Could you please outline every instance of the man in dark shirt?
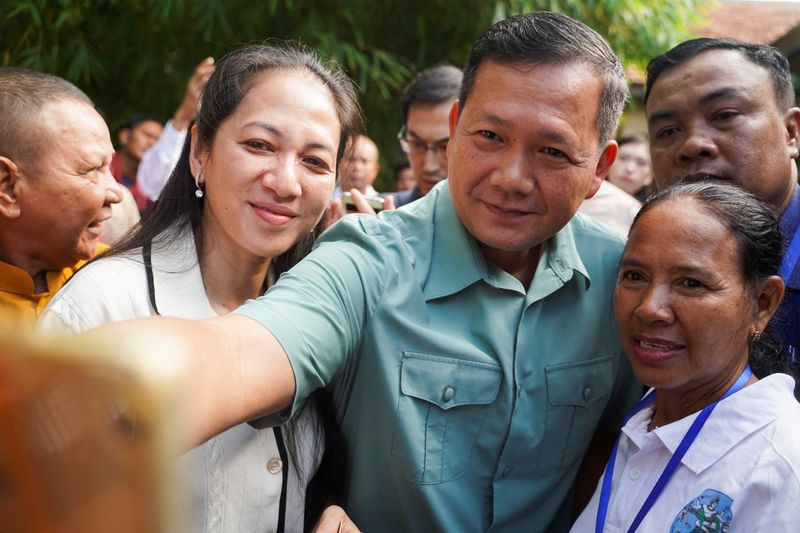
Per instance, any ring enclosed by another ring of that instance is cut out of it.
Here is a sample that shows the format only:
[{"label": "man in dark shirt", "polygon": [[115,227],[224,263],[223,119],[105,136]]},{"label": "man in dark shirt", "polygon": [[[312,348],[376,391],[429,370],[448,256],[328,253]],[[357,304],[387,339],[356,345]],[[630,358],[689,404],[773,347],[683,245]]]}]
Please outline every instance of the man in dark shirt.
[{"label": "man in dark shirt", "polygon": [[445,152],[449,138],[448,116],[453,103],[458,97],[462,79],[462,71],[452,66],[444,65],[422,71],[404,90],[402,98],[402,107],[404,123],[397,137],[406,155],[417,184],[413,189],[395,194],[394,201],[396,208],[418,199],[428,193],[433,186],[447,177],[447,160]]},{"label": "man in dark shirt", "polygon": [[800,129],[800,109],[796,107],[788,60],[776,49],[770,46],[747,44],[731,39],[701,39],[687,41],[651,61],[648,67],[645,105],[656,186],[662,188],[680,180],[715,179],[730,181],[770,202],[781,214],[781,227],[785,249],[785,257],[779,273],[786,285],[784,300],[770,325],[772,336],[782,344],[785,355],[796,363],[800,360],[800,230],[800,192],[794,159],[798,157],[798,133]]}]

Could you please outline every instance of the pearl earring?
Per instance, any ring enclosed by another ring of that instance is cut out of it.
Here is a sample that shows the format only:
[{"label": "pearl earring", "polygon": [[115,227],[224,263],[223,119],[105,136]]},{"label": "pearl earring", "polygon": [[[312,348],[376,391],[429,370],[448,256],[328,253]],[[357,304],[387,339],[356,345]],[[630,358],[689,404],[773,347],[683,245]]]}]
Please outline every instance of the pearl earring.
[{"label": "pearl earring", "polygon": [[196,189],[195,194],[196,198],[200,199],[204,197],[204,193],[201,187],[200,180],[202,177],[203,171],[201,170],[195,178]]}]

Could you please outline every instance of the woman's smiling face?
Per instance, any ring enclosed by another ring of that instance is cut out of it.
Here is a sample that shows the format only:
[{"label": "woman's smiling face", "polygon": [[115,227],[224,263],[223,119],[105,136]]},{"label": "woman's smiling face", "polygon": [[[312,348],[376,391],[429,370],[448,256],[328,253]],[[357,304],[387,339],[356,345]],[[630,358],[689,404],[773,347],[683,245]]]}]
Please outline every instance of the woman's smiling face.
[{"label": "woman's smiling face", "polygon": [[335,186],[336,158],[340,140],[340,124],[334,99],[328,88],[312,74],[303,70],[275,70],[260,75],[231,116],[220,125],[208,151],[197,146],[197,134],[193,131],[193,172],[196,177],[201,169],[205,192],[204,229],[219,233],[215,238],[224,238],[233,242],[244,251],[257,257],[272,258],[288,250],[302,235],[311,231],[320,219]]},{"label": "woman's smiling face", "polygon": [[706,388],[713,390],[740,373],[747,361],[749,339],[758,328],[756,303],[750,287],[745,283],[738,243],[727,228],[705,208],[688,196],[665,200],[643,214],[634,226],[622,259],[614,297],[616,315],[624,348],[638,378],[645,384],[670,391],[700,393]]}]

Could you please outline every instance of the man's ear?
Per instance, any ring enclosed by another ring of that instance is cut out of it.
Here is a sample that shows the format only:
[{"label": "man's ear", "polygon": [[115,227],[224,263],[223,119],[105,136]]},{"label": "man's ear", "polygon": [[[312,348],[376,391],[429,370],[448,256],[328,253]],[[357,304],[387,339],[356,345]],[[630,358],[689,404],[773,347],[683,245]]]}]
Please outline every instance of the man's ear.
[{"label": "man's ear", "polygon": [[795,159],[800,155],[800,150],[799,146],[800,142],[798,138],[800,135],[800,108],[794,107],[786,111],[785,123],[787,134],[787,147],[789,151],[790,158]]},{"label": "man's ear", "polygon": [[17,165],[13,161],[6,157],[0,156],[0,216],[11,219],[19,217],[21,211],[18,199],[20,173]]},{"label": "man's ear", "polygon": [[452,139],[454,138],[455,128],[458,120],[459,110],[459,102],[457,99],[453,104],[450,111],[449,116],[449,138]]},{"label": "man's ear", "polygon": [[131,130],[127,128],[124,128],[119,131],[118,135],[118,139],[120,143],[120,146],[124,146],[128,144],[129,140],[130,140]]},{"label": "man's ear", "polygon": [[784,294],[785,288],[784,282],[779,276],[775,275],[767,278],[759,283],[756,298],[756,314],[754,324],[755,331],[763,331],[776,311]]},{"label": "man's ear", "polygon": [[598,160],[591,186],[590,187],[585,198],[586,199],[592,198],[596,194],[599,189],[609,170],[615,161],[618,151],[618,145],[616,141],[610,139],[606,144]]},{"label": "man's ear", "polygon": [[208,155],[208,150],[200,146],[201,145],[197,128],[197,125],[193,125],[190,132],[191,138],[190,155],[189,159],[190,167],[193,176],[197,177],[205,166]]}]

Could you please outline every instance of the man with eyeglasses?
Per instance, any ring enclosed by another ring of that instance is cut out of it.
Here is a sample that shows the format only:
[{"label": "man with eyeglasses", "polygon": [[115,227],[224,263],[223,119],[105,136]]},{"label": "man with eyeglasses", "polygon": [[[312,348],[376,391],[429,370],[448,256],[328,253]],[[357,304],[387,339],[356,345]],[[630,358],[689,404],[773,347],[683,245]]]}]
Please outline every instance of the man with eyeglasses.
[{"label": "man with eyeglasses", "polygon": [[427,194],[435,184],[447,178],[447,166],[446,149],[449,138],[448,116],[453,103],[458,97],[462,79],[462,71],[448,64],[424,70],[416,76],[404,90],[402,96],[402,108],[404,124],[397,136],[403,150],[407,155],[417,186],[410,190],[394,194],[395,207],[399,207],[418,199]]}]

